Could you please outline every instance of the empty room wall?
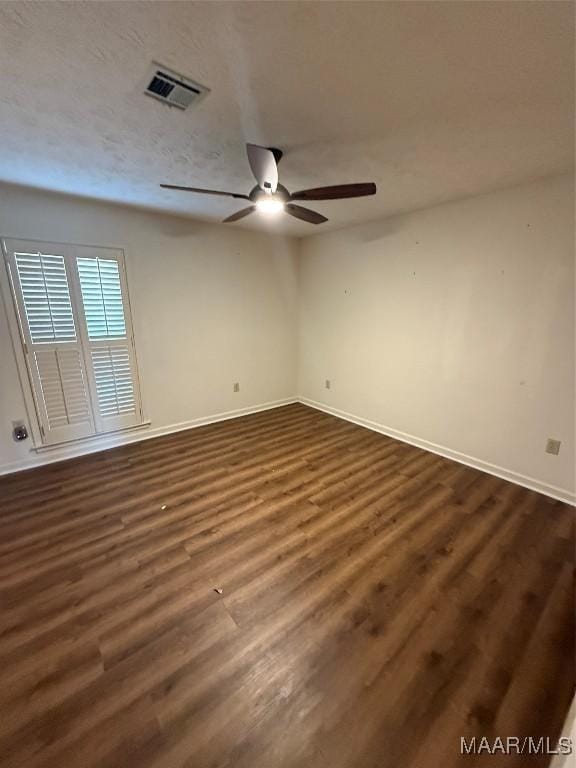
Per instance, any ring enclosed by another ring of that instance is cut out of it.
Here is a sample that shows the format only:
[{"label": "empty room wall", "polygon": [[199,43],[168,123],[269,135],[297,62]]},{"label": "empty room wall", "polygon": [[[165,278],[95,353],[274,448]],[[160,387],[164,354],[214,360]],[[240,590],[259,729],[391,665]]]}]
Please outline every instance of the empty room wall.
[{"label": "empty room wall", "polygon": [[[567,499],[574,493],[574,181],[572,176],[561,176],[405,215],[307,238],[302,242],[300,276],[300,354],[299,393],[305,400],[367,421],[389,433]],[[558,457],[544,453],[548,436],[563,441]]]},{"label": "empty room wall", "polygon": [[[121,247],[125,248],[145,415],[153,422],[146,435],[224,413],[291,399],[298,392],[304,400],[365,421],[385,431],[567,499],[574,490],[574,320],[573,177],[563,176],[402,216],[293,241],[283,238],[4,185],[0,187],[0,235]],[[30,440],[20,445],[11,439],[12,421],[27,418],[4,311],[0,307],[0,472],[59,457],[58,451],[40,455],[30,452]],[[559,457],[543,452],[548,436],[562,441]],[[240,393],[232,392],[234,381],[240,381]]]},{"label": "empty room wall", "polygon": [[[189,219],[146,212],[5,185],[0,187],[0,236],[119,247],[126,250],[128,279],[145,416],[152,420],[150,431],[178,426],[202,418],[293,398],[295,394],[296,357],[296,242],[274,236],[201,223]],[[30,452],[30,440],[16,444],[11,437],[12,421],[27,418],[4,309],[0,306],[0,472],[59,457],[58,451],[40,455]],[[233,393],[233,382],[240,382],[240,392]]]}]

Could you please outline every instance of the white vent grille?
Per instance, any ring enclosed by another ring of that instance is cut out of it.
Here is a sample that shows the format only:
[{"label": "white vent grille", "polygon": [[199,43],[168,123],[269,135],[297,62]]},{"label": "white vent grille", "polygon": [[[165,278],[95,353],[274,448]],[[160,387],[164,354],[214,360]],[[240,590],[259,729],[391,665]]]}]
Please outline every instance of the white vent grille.
[{"label": "white vent grille", "polygon": [[209,89],[186,77],[159,65],[154,66],[147,79],[145,93],[169,105],[182,109],[186,109],[193,103],[197,102],[209,93]]}]

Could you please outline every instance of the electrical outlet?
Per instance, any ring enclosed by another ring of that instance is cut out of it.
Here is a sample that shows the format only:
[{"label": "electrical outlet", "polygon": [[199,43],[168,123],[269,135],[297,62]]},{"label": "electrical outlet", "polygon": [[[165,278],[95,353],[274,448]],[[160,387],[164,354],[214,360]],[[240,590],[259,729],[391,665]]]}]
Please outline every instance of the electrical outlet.
[{"label": "electrical outlet", "polygon": [[27,429],[23,421],[12,421],[13,433],[13,437],[15,441],[21,441],[27,439],[28,435]]},{"label": "electrical outlet", "polygon": [[233,391],[235,392],[239,392],[240,390],[240,386],[239,382],[235,382],[233,385]]},{"label": "electrical outlet", "polygon": [[331,381],[328,379],[326,379],[325,382],[325,387],[326,389],[330,389],[331,387]]},{"label": "electrical outlet", "polygon": [[546,444],[546,452],[553,455],[558,455],[560,450],[561,441],[549,438]]}]

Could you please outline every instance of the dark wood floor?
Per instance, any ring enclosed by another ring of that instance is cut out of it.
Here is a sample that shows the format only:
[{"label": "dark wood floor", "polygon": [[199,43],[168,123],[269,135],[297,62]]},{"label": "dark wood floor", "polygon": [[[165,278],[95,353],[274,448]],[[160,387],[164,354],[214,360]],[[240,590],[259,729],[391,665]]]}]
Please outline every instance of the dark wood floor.
[{"label": "dark wood floor", "polygon": [[108,766],[116,768],[452,768],[456,766],[544,766],[548,759],[460,756],[460,736],[557,736],[574,690],[573,618],[574,510],[566,505],[300,405],[289,406],[0,479],[0,591],[2,614],[0,642],[0,764],[4,766],[84,768]]}]

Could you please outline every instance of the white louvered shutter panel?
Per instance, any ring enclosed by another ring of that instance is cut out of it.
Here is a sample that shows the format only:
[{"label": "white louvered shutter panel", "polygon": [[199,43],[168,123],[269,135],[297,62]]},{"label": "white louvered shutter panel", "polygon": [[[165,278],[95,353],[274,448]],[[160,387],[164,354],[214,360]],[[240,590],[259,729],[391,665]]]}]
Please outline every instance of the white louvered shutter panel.
[{"label": "white louvered shutter panel", "polygon": [[42,245],[17,241],[5,241],[28,365],[33,386],[35,401],[43,434],[43,441],[48,444],[81,438],[95,433],[85,366],[71,295],[65,247]]},{"label": "white louvered shutter panel", "polygon": [[94,395],[97,431],[108,431],[141,423],[140,405],[133,340],[128,309],[128,300],[122,253],[108,249],[77,247],[75,252],[82,302],[85,318],[85,338],[91,365],[90,373]]}]

